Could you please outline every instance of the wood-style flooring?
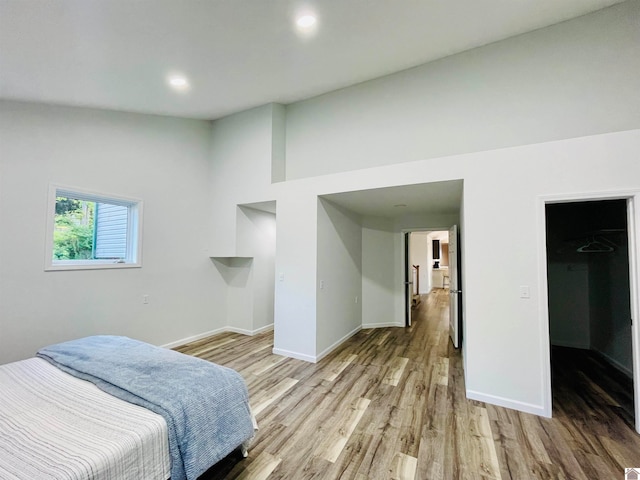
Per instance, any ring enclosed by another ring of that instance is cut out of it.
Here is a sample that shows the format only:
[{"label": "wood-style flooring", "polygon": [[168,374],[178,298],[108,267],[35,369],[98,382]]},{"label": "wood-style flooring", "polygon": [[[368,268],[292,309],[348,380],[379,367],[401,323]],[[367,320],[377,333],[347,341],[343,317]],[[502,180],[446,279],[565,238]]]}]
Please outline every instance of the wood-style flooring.
[{"label": "wood-style flooring", "polygon": [[623,479],[625,467],[640,466],[640,439],[623,415],[616,413],[615,400],[591,382],[582,382],[593,390],[588,396],[562,386],[562,370],[554,369],[554,419],[547,419],[466,399],[460,351],[454,350],[448,338],[448,294],[438,290],[422,299],[415,311],[412,328],[386,328],[361,331],[322,361],[313,364],[272,354],[273,332],[250,337],[229,333],[218,335],[183,346],[177,350],[236,369],[246,379],[253,409],[260,427],[246,460],[236,452],[212,468],[202,479],[269,479],[420,479]]}]

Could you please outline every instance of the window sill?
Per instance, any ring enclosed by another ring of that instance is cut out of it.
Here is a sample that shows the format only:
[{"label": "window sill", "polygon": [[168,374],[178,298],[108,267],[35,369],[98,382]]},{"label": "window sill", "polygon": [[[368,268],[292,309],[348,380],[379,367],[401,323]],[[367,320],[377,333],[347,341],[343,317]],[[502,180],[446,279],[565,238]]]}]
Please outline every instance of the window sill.
[{"label": "window sill", "polygon": [[54,264],[45,266],[45,271],[59,271],[82,270],[96,270],[107,269],[140,268],[142,267],[141,263],[115,263],[111,262],[107,263],[95,262],[90,263],[72,263]]}]

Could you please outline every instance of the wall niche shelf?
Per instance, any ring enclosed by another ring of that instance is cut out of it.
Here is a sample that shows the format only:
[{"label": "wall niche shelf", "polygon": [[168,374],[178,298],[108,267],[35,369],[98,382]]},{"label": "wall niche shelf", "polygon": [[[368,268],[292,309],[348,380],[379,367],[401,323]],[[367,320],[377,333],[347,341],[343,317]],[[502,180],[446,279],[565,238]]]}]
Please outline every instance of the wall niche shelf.
[{"label": "wall niche shelf", "polygon": [[238,256],[210,256],[211,260],[215,263],[220,263],[228,267],[250,267],[253,261],[254,257]]}]

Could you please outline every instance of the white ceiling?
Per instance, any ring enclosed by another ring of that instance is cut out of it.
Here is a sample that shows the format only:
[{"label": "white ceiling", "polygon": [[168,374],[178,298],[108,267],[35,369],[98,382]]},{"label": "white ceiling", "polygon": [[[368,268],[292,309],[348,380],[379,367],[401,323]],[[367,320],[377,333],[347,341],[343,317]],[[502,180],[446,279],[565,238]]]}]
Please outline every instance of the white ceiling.
[{"label": "white ceiling", "polygon": [[462,196],[463,180],[448,181],[364,190],[324,195],[320,197],[328,200],[362,216],[371,216],[395,218],[417,214],[427,214],[431,213],[444,214],[459,214]]},{"label": "white ceiling", "polygon": [[[0,0],[0,98],[210,119],[270,102],[290,103],[418,65],[462,51],[559,22],[621,2],[617,0],[318,0],[125,0]],[[300,36],[293,26],[293,19],[302,8],[316,11],[318,18],[316,35]],[[172,91],[165,83],[166,76],[174,71],[188,75],[192,88],[183,94]]]}]

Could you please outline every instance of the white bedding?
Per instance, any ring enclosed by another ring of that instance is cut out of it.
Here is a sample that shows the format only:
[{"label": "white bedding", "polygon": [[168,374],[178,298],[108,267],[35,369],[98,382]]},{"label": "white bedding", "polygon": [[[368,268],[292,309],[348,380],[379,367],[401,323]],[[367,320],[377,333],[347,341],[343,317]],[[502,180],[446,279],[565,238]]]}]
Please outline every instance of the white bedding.
[{"label": "white bedding", "polygon": [[162,417],[146,409],[113,397],[90,383],[66,374],[39,357],[0,366],[0,479],[38,480],[42,479],[91,480],[166,480],[171,476],[166,423]]}]

